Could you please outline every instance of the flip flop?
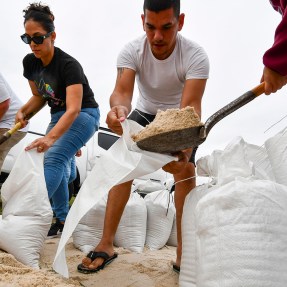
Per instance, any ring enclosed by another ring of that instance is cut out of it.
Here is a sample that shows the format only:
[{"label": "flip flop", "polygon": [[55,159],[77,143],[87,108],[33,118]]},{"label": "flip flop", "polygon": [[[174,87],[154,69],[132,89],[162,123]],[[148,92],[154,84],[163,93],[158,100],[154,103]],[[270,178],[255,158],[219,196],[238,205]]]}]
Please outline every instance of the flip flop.
[{"label": "flip flop", "polygon": [[180,272],[180,267],[175,264],[172,265],[174,271],[179,274]]},{"label": "flip flop", "polygon": [[96,268],[95,269],[91,269],[82,264],[79,264],[77,268],[78,271],[86,274],[95,273],[105,268],[105,266],[111,263],[114,259],[118,257],[118,255],[119,254],[115,253],[111,256],[110,256],[105,252],[100,252],[92,251],[88,253],[87,257],[91,259],[93,261],[97,258],[103,258],[104,260],[102,264]]}]

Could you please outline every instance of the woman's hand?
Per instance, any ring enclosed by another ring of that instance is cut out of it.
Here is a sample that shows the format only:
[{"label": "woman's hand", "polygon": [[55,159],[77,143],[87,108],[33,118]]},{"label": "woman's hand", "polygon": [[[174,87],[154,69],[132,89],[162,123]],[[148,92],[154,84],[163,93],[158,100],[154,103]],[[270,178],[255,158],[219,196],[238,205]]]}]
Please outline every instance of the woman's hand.
[{"label": "woman's hand", "polygon": [[54,144],[55,140],[50,138],[46,136],[39,138],[35,140],[29,145],[24,149],[27,151],[28,151],[32,149],[36,148],[38,153],[44,152],[46,151]]}]

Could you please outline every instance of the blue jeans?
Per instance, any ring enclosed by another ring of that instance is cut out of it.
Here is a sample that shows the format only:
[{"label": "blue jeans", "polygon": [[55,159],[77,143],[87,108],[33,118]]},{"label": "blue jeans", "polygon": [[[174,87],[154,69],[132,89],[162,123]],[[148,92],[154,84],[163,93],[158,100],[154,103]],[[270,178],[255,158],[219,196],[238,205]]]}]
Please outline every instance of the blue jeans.
[{"label": "blue jeans", "polygon": [[[99,108],[83,108],[80,113],[71,126],[48,150],[45,154],[44,159],[44,172],[49,199],[52,199],[53,206],[53,210],[57,218],[61,221],[65,221],[67,215],[69,210],[69,195],[68,184],[71,173],[71,165],[75,159],[76,152],[83,147],[99,128],[100,113]],[[47,129],[47,133],[54,127],[65,112],[64,110],[51,115],[51,121]]]},{"label": "blue jeans", "polygon": [[[68,167],[68,173],[69,177],[68,182],[69,183],[73,182],[76,178],[77,177],[76,162],[75,156],[71,158],[70,163],[70,167]],[[69,170],[70,168],[70,172],[69,174]]]}]

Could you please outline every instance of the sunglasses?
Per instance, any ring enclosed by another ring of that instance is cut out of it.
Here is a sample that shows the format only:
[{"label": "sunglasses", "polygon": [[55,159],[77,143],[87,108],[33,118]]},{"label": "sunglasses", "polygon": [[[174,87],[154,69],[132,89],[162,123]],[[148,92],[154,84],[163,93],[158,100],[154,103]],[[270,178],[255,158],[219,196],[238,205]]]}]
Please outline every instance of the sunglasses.
[{"label": "sunglasses", "polygon": [[45,39],[49,37],[53,32],[52,30],[51,32],[47,33],[48,34],[38,36],[30,37],[29,35],[25,34],[24,34],[20,36],[24,43],[29,44],[31,44],[32,40],[35,44],[42,44],[44,40]]}]

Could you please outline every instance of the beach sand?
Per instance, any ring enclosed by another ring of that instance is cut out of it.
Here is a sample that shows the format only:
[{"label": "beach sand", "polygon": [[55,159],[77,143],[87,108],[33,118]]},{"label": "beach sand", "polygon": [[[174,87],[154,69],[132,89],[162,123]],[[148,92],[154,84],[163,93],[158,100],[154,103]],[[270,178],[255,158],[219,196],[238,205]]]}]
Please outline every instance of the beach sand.
[{"label": "beach sand", "polygon": [[159,250],[153,251],[146,248],[143,253],[134,253],[122,248],[115,248],[115,250],[120,256],[104,269],[94,274],[82,274],[77,271],[77,266],[81,261],[85,254],[75,248],[71,238],[66,247],[66,255],[70,278],[66,279],[52,270],[52,265],[56,252],[59,241],[59,238],[55,238],[46,240],[41,256],[40,263],[40,270],[36,270],[19,263],[13,256],[0,250],[0,287],[64,287],[81,286],[90,287],[94,286],[117,287],[174,287],[178,286],[178,274],[173,271],[171,263],[175,258],[176,247],[166,246]]}]

